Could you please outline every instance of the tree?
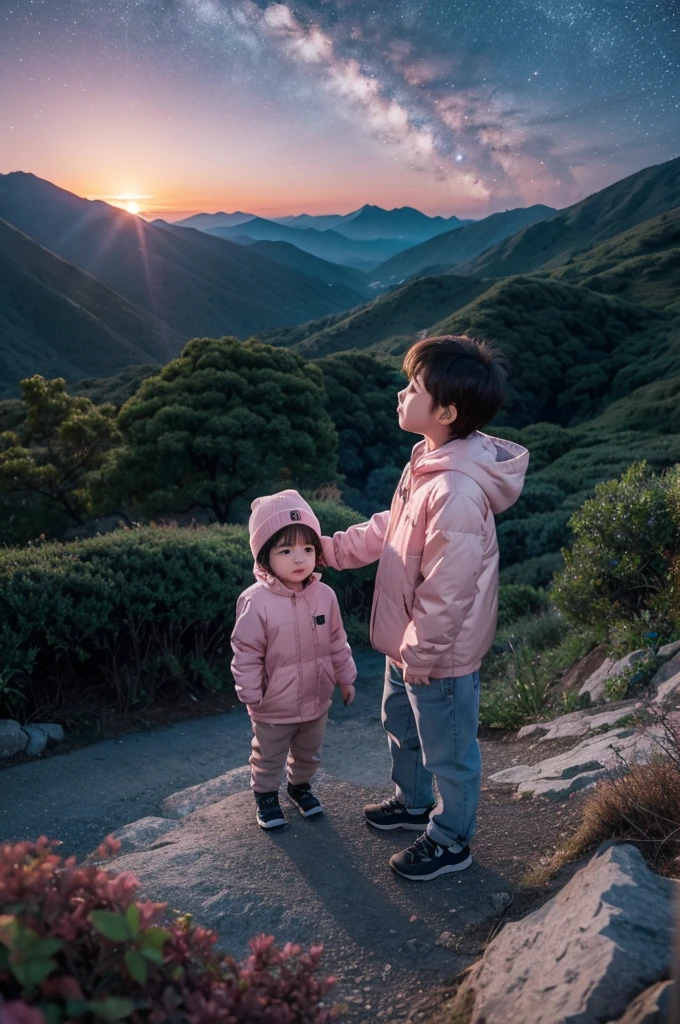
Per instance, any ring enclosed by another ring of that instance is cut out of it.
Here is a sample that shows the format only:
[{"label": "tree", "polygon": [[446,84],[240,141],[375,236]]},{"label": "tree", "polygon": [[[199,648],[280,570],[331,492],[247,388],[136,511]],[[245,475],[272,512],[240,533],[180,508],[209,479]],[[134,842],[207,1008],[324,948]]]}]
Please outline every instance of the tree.
[{"label": "tree", "polygon": [[611,630],[619,624],[636,624],[642,629],[653,627],[651,635],[657,636],[678,625],[678,591],[680,560],[680,465],[659,476],[650,475],[645,462],[632,464],[619,479],[597,484],[594,494],[572,518],[570,524],[575,538],[572,550],[564,550],[565,568],[556,578],[552,594],[553,600],[573,621]]},{"label": "tree", "polygon": [[388,506],[404,465],[417,438],[402,431],[399,426],[396,411],[398,390],[405,385],[405,380],[399,371],[388,363],[360,353],[351,353],[327,357],[319,361],[329,399],[329,411],[339,435],[339,468],[345,478],[345,499],[366,515]]},{"label": "tree", "polygon": [[89,511],[88,478],[102,463],[105,456],[119,440],[114,407],[109,405],[96,406],[87,398],[69,396],[63,378],[48,380],[39,375],[21,381],[25,419],[18,431],[7,430],[0,434],[0,491],[13,505],[20,507],[29,537],[40,531],[46,516],[56,523],[82,524]]},{"label": "tree", "polygon": [[103,470],[96,491],[100,497],[117,497],[151,515],[172,512],[185,512],[198,507],[211,509],[218,522],[226,523],[235,500],[287,485],[310,488],[333,480],[336,470],[337,434],[325,409],[326,398],[321,371],[294,353],[255,342],[228,337],[220,339],[195,339],[156,375],[145,380],[135,395],[122,407],[118,421],[125,441]]}]

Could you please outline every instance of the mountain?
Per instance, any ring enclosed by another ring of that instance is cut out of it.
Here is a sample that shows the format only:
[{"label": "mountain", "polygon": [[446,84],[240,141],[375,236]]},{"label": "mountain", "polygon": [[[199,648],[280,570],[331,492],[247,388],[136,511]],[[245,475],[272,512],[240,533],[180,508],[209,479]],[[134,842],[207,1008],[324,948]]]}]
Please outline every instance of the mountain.
[{"label": "mountain", "polygon": [[625,178],[546,219],[527,228],[472,260],[458,266],[456,272],[475,276],[498,277],[544,269],[554,269],[566,262],[569,256],[597,245],[609,238],[680,205],[680,157],[663,164],[649,167]]},{"label": "mountain", "polygon": [[335,230],[319,230],[312,228],[293,228],[262,218],[256,218],[247,222],[246,226],[239,226],[231,228],[210,228],[208,234],[224,239],[231,240],[236,236],[245,234],[257,240],[284,241],[322,259],[352,266],[358,261],[361,270],[366,263],[375,266],[408,246],[408,241],[393,239],[356,240],[347,238]]},{"label": "mountain", "polygon": [[254,241],[250,240],[246,243],[251,250],[267,258],[296,269],[312,277],[316,277],[330,285],[343,285],[363,295],[363,302],[373,295],[366,282],[366,275],[357,270],[321,259],[301,250],[287,242],[279,241]]},{"label": "mountain", "polygon": [[150,225],[143,220],[101,202],[88,202],[33,175],[17,172],[0,176],[0,215],[34,240],[93,276],[121,295],[161,319],[185,338],[231,334],[244,338],[262,329],[301,322],[349,308],[363,301],[363,295],[342,285],[330,288],[321,281],[207,233],[188,228]]},{"label": "mountain", "polygon": [[332,229],[343,222],[346,218],[354,216],[354,214],[342,215],[330,214],[332,215],[312,215],[302,214],[282,217],[270,218],[274,222],[283,225],[295,228],[314,228],[318,230]]},{"label": "mountain", "polygon": [[615,295],[626,300],[639,303],[653,309],[680,313],[680,206],[609,239],[594,248],[570,257],[566,264],[549,274],[553,279],[580,284],[592,290]]},{"label": "mountain", "polygon": [[366,204],[359,210],[343,219],[342,223],[335,226],[335,230],[349,238],[367,240],[376,238],[405,240],[413,244],[473,222],[461,220],[455,216],[444,218],[440,216],[430,217],[411,207],[396,208],[388,211],[378,206]]},{"label": "mountain", "polygon": [[413,340],[415,332],[426,331],[435,320],[468,303],[488,288],[488,283],[469,278],[458,278],[453,275],[442,275],[437,277],[416,279],[362,307],[348,313],[291,328],[263,332],[256,338],[266,343],[293,347],[307,358],[317,358],[340,351],[373,348],[380,343],[392,343],[398,345],[400,351]]},{"label": "mountain", "polygon": [[385,285],[423,275],[427,269],[435,267],[441,273],[471,259],[527,226],[538,222],[555,213],[554,209],[539,204],[528,208],[520,208],[490,215],[482,220],[470,223],[438,235],[395,256],[375,269],[370,276],[372,281],[381,285]]},{"label": "mountain", "polygon": [[218,212],[213,214],[199,213],[183,219],[173,222],[175,226],[191,227],[200,230],[207,230],[214,227],[231,227],[240,225],[249,221],[255,218],[254,214],[237,211],[233,213]]},{"label": "mountain", "polygon": [[47,250],[6,222],[0,219],[0,389],[15,389],[22,378],[38,373],[47,376],[62,376],[72,379],[116,374],[130,364],[162,364],[179,354],[184,339],[165,324],[105,286],[97,280]]}]

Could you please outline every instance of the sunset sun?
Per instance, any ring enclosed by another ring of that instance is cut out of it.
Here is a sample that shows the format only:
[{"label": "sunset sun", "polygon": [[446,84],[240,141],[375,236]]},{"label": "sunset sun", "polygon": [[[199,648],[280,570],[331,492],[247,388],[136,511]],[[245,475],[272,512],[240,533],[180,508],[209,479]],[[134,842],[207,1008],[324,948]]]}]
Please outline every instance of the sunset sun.
[{"label": "sunset sun", "polygon": [[140,213],[141,208],[138,202],[134,200],[128,200],[125,204],[125,209],[130,213],[136,215]]}]

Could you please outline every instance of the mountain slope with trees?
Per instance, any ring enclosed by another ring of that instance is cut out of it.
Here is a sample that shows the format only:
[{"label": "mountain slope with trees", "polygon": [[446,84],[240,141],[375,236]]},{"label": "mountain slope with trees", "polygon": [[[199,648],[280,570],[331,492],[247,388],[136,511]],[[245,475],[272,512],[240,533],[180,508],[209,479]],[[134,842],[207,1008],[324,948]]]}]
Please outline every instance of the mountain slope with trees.
[{"label": "mountain slope with trees", "polygon": [[680,157],[662,164],[646,168],[619,181],[535,225],[527,228],[474,259],[458,267],[457,272],[478,276],[497,277],[555,268],[565,263],[572,254],[597,245],[601,242],[680,205]]},{"label": "mountain slope with trees", "polygon": [[19,380],[39,372],[47,376],[64,376],[71,380],[89,376],[112,375],[135,363],[165,363],[181,351],[183,340],[180,334],[145,310],[133,304],[86,273],[50,252],[4,221],[0,220],[0,391],[18,390]]}]

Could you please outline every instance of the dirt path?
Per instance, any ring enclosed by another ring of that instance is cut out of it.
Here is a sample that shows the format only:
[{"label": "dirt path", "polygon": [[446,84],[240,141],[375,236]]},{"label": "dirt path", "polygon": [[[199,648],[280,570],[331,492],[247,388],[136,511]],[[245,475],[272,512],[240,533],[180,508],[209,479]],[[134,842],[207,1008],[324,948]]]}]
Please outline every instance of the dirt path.
[{"label": "dirt path", "polygon": [[[327,969],[339,978],[335,997],[348,1005],[348,1024],[405,1020],[416,1004],[478,956],[480,944],[499,920],[492,896],[515,891],[528,867],[551,850],[578,815],[579,802],[517,801],[510,790],[483,787],[473,851],[474,863],[470,870],[421,885],[397,878],[387,867],[389,856],[412,840],[411,834],[377,833],[365,826],[360,813],[364,802],[389,793],[389,762],[379,717],[382,659],[372,651],[359,654],[360,683],[353,707],[333,706],[325,749],[324,772],[317,787],[327,812],[324,818],[306,822],[290,809],[288,829],[267,836],[254,825],[252,794],[243,791],[193,813],[153,847],[116,859],[112,866],[136,872],[146,895],[195,914],[198,921],[216,929],[225,948],[241,956],[251,935],[264,931],[282,941],[323,942],[327,950]],[[244,764],[248,754],[249,722],[241,711],[108,741],[62,756],[12,767],[0,772],[0,839],[31,838],[43,833],[62,840],[64,853],[88,854],[106,834],[142,817],[161,814],[161,803],[170,793],[202,782]],[[504,767],[539,757],[527,744],[482,740],[484,777]]]}]

